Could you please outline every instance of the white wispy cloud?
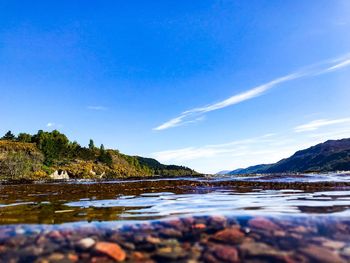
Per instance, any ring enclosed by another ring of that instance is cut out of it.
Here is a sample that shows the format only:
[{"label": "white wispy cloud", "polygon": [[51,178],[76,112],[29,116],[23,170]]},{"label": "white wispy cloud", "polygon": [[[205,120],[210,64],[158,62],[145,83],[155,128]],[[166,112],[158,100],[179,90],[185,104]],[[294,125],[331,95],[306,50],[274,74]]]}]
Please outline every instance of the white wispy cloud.
[{"label": "white wispy cloud", "polygon": [[187,116],[187,114],[185,114],[170,120],[167,122],[153,129],[156,130],[164,130],[170,128],[172,128],[178,126],[182,126],[188,124],[194,123],[205,120],[205,116],[198,116],[197,118],[185,120],[185,119]]},{"label": "white wispy cloud", "polygon": [[341,69],[342,68],[344,68],[350,66],[350,59],[346,59],[348,60],[341,61],[341,62],[326,69],[324,72],[325,73]]},{"label": "white wispy cloud", "polygon": [[60,128],[64,126],[62,124],[58,124],[53,122],[48,122],[46,125],[47,128]]},{"label": "white wispy cloud", "polygon": [[270,134],[267,136],[263,135],[258,137],[250,138],[226,143],[209,145],[196,147],[190,147],[178,149],[155,152],[152,156],[163,163],[185,165],[195,169],[200,172],[207,173],[215,173],[221,170],[230,170],[247,167],[253,165],[264,163],[273,163],[294,153],[295,151],[312,145],[313,139],[309,139],[305,142],[301,142],[297,143],[293,140],[287,138],[286,135]]},{"label": "white wispy cloud", "polygon": [[322,127],[327,126],[345,123],[350,123],[350,118],[343,118],[339,119],[334,119],[330,120],[328,119],[324,119],[314,120],[308,123],[295,127],[294,130],[296,132],[306,132],[313,131],[317,130]]},{"label": "white wispy cloud", "polygon": [[92,110],[100,111],[104,111],[107,110],[107,107],[101,106],[88,106],[87,109]]},{"label": "white wispy cloud", "polygon": [[[350,138],[350,119],[344,118],[335,120],[330,120],[322,122],[325,125],[318,125],[317,129],[309,130],[313,132],[301,133],[296,133],[294,128],[290,128],[278,134],[267,134],[255,137],[225,143],[199,146],[193,146],[177,149],[154,152],[151,156],[162,162],[170,164],[186,165],[200,172],[207,173],[215,173],[221,170],[230,170],[247,167],[253,165],[265,163],[273,163],[282,159],[290,156],[299,150],[304,149],[331,139]],[[340,126],[330,126],[333,124],[340,124],[344,124]]]},{"label": "white wispy cloud", "polygon": [[258,86],[251,89],[238,94],[236,94],[222,101],[205,106],[196,108],[182,112],[180,115],[158,126],[153,129],[158,131],[167,129],[179,126],[190,123],[194,120],[206,113],[228,107],[254,98],[262,95],[274,87],[280,84],[305,77],[314,76],[325,74],[331,72],[350,66],[350,54],[334,59],[318,63],[310,66],[304,67],[302,69],[290,74],[275,79],[267,83]]},{"label": "white wispy cloud", "polygon": [[307,135],[309,137],[315,139],[323,138],[332,139],[338,139],[349,138],[350,136],[350,127],[342,127],[342,129],[330,130],[332,131],[325,132],[311,133]]},{"label": "white wispy cloud", "polygon": [[275,141],[270,137],[277,136],[274,134],[268,134],[261,136],[242,140],[232,141],[227,143],[219,144],[207,145],[199,147],[190,147],[172,150],[161,151],[153,153],[152,156],[159,160],[164,162],[173,161],[184,161],[197,159],[202,158],[207,158],[222,155],[238,156],[247,154],[247,150],[253,145],[260,143],[266,143]]}]

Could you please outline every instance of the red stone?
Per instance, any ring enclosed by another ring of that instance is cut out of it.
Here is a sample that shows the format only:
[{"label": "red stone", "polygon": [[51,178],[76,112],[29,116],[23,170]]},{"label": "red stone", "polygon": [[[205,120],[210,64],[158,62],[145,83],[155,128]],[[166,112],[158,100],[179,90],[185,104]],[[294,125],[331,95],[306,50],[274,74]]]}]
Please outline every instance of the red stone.
[{"label": "red stone", "polygon": [[226,243],[232,244],[236,244],[241,243],[241,242],[245,236],[238,228],[228,228],[230,229],[225,229],[216,233],[213,237],[212,239]]},{"label": "red stone", "polygon": [[137,252],[133,252],[132,257],[133,258],[136,260],[140,260],[145,259],[145,257],[143,253],[136,251]]},{"label": "red stone", "polygon": [[126,257],[126,253],[124,251],[118,244],[107,242],[97,242],[94,249],[100,253],[107,255],[115,260],[119,262],[122,261],[124,261]]},{"label": "red stone", "polygon": [[212,248],[213,250],[213,252],[217,258],[226,262],[234,263],[239,262],[239,255],[237,249],[231,246],[223,245],[217,245]]},{"label": "red stone", "polygon": [[261,217],[256,217],[252,219],[248,221],[248,223],[250,227],[254,228],[261,229],[269,231],[281,230],[280,227],[268,219]]},{"label": "red stone", "polygon": [[202,223],[197,223],[199,224],[195,224],[194,227],[196,229],[205,229],[206,227],[206,225]]},{"label": "red stone", "polygon": [[67,257],[68,257],[68,259],[72,262],[78,262],[79,258],[76,254],[70,253],[69,253]]}]

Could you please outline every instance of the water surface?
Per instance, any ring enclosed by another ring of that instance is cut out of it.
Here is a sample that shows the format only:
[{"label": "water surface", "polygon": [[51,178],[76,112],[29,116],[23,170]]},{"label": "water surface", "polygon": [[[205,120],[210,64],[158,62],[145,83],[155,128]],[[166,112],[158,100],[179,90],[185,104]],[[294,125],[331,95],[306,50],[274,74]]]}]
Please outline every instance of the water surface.
[{"label": "water surface", "polygon": [[50,224],[93,221],[115,221],[122,222],[126,221],[164,219],[176,216],[211,215],[215,214],[228,215],[288,215],[292,216],[311,215],[317,215],[350,216],[350,176],[331,174],[329,175],[293,175],[241,177],[227,177],[132,180],[124,180],[103,182],[81,181],[75,181],[55,183],[38,183],[22,185],[6,185],[0,186],[0,224],[33,223],[43,223]]}]

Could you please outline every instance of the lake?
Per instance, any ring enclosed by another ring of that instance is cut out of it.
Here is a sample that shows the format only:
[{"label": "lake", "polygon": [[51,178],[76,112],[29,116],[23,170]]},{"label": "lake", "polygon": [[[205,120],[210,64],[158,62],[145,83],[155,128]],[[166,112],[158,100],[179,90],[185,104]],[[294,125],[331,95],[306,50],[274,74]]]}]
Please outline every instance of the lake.
[{"label": "lake", "polygon": [[350,262],[350,176],[345,174],[314,175],[274,175],[235,177],[231,176],[166,179],[123,180],[99,182],[89,181],[77,181],[36,183],[15,185],[5,184],[0,186],[0,259],[4,262],[116,262],[120,261],[135,262]]}]

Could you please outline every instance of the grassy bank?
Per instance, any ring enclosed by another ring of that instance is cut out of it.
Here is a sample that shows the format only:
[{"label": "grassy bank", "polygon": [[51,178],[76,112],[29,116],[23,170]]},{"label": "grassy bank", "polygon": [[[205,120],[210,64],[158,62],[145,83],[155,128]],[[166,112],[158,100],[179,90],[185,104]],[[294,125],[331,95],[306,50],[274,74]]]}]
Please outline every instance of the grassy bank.
[{"label": "grassy bank", "polygon": [[91,139],[88,147],[84,147],[75,142],[70,141],[65,135],[55,130],[51,132],[40,131],[34,135],[21,133],[17,137],[8,133],[0,140],[0,180],[16,180],[20,181],[33,180],[42,180],[51,179],[50,175],[56,171],[68,173],[70,179],[110,179],[135,177],[146,177],[159,175],[167,177],[197,175],[198,173],[191,169],[186,167],[173,165],[166,165],[159,163],[156,159],[125,155],[114,149],[105,149],[103,145],[96,147]]}]

